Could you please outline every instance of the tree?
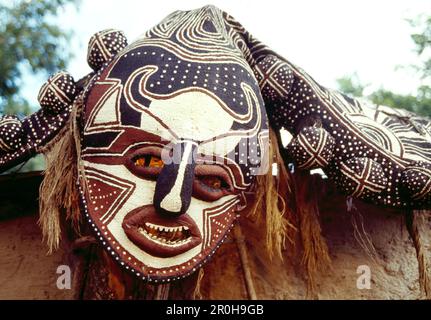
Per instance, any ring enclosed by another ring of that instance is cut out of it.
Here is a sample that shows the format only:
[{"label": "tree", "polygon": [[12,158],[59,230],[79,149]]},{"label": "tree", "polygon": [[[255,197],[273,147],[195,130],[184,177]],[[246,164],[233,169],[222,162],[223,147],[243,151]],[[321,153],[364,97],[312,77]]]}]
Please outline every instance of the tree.
[{"label": "tree", "polygon": [[0,3],[0,113],[9,114],[28,115],[31,111],[30,104],[20,94],[20,89],[25,83],[24,75],[31,74],[44,74],[48,75],[65,67],[72,54],[68,50],[67,43],[70,39],[71,33],[63,30],[56,23],[55,18],[61,8],[68,4],[76,4],[76,0],[21,0],[5,2],[6,4]]},{"label": "tree", "polygon": [[[411,37],[416,47],[416,51],[420,64],[411,67],[416,69],[421,80],[422,84],[417,90],[417,95],[401,95],[382,88],[381,88],[366,97],[376,104],[390,106],[390,107],[407,109],[421,115],[431,117],[431,55],[429,54],[431,50],[431,17],[421,16],[414,20],[410,20],[410,25],[419,31],[412,34]],[[360,97],[364,96],[364,89],[368,86],[361,83],[356,74],[350,76],[346,76],[337,80],[339,89],[345,93],[353,96]]]}]

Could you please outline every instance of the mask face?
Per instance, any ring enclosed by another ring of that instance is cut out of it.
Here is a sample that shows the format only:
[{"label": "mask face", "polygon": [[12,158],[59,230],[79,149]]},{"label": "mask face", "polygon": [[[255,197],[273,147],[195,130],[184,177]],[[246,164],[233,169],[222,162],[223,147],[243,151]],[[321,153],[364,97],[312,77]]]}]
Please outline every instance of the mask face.
[{"label": "mask face", "polygon": [[[211,34],[207,23],[200,25],[199,20],[194,28],[195,38],[180,42],[181,26],[168,39],[156,28],[143,39],[139,39],[124,49],[95,76],[87,93],[83,113],[83,135],[81,149],[84,173],[80,179],[83,211],[99,239],[115,260],[144,280],[162,282],[187,276],[202,266],[220,245],[235,220],[238,208],[244,204],[243,192],[249,189],[254,180],[254,175],[263,173],[268,136],[267,120],[259,87],[247,63],[237,49],[221,42],[217,33]],[[201,39],[208,41],[208,45],[198,47]]]}]

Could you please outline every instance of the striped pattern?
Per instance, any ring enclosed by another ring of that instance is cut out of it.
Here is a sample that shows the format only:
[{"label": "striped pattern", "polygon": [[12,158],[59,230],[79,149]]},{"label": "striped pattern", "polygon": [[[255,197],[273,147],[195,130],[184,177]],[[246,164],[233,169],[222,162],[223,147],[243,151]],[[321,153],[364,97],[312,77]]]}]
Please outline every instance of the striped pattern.
[{"label": "striped pattern", "polygon": [[57,114],[65,109],[69,105],[72,103],[78,91],[74,80],[72,76],[66,72],[62,71],[51,76],[41,88],[38,95],[38,100],[42,108],[49,113],[53,114]]},{"label": "striped pattern", "polygon": [[93,35],[90,40],[88,45],[87,60],[90,67],[95,71],[99,70],[103,65],[119,52],[127,46],[127,40],[123,32],[118,30],[112,29],[108,29],[99,32]]},{"label": "striped pattern", "polygon": [[361,197],[367,191],[374,193],[380,193],[386,188],[387,180],[383,173],[380,165],[372,160],[367,158],[356,158],[350,160],[345,163],[341,163],[340,170],[344,177],[345,188],[349,189],[349,195],[356,197]]},{"label": "striped pattern", "polygon": [[333,151],[335,144],[335,140],[323,128],[305,127],[297,137],[292,140],[291,144],[287,147],[289,155],[293,159],[300,169],[304,169],[325,168],[331,160],[333,156]]},{"label": "striped pattern", "polygon": [[402,177],[401,179],[403,187],[404,192],[409,196],[416,202],[425,204],[431,202],[431,165],[428,163],[419,161],[414,163],[410,166],[402,173]]},{"label": "striped pattern", "polygon": [[14,116],[7,115],[0,118],[0,151],[7,152],[12,151],[17,149],[21,146],[22,138],[23,138],[22,125],[18,118]]},{"label": "striped pattern", "polygon": [[260,88],[265,96],[270,98],[281,97],[287,97],[291,89],[294,78],[292,72],[285,62],[282,61],[273,56],[270,56],[261,63],[255,67],[255,75],[259,83]]}]

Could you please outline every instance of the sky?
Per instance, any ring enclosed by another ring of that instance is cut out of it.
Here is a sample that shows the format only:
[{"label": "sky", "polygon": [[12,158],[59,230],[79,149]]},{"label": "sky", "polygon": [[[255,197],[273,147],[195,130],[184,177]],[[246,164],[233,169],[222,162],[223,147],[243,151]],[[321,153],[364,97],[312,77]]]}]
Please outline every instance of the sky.
[{"label": "sky", "polygon": [[[59,20],[63,28],[73,30],[74,37],[70,44],[75,56],[69,63],[68,71],[77,79],[91,71],[86,62],[87,42],[95,32],[108,28],[116,28],[124,31],[130,43],[134,39],[159,22],[170,13],[176,10],[189,10],[212,4],[229,13],[257,38],[281,55],[306,71],[322,85],[333,88],[337,87],[336,79],[356,72],[363,83],[370,84],[369,91],[382,87],[403,94],[413,93],[419,84],[418,77],[412,69],[396,67],[419,63],[410,35],[413,30],[406,19],[417,17],[420,13],[431,13],[431,0],[363,0],[359,1],[335,0],[283,0],[246,1],[240,0],[185,0],[181,1],[167,0],[146,1],[128,0],[81,0],[79,9],[69,6],[60,13]],[[39,89],[44,80],[37,77],[30,80],[23,93],[31,101],[35,101]]]}]

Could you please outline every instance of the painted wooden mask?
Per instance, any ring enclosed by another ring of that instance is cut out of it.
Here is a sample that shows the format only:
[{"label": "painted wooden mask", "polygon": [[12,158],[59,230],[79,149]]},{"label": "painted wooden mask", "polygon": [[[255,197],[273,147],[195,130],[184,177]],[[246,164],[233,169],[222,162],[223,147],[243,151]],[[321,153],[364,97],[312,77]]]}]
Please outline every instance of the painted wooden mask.
[{"label": "painted wooden mask", "polygon": [[0,119],[0,172],[44,150],[43,146],[55,142],[55,137],[68,120],[71,110],[75,110],[81,137],[78,160],[83,169],[79,178],[81,211],[99,239],[113,259],[144,280],[162,282],[185,277],[202,266],[220,245],[233,223],[240,208],[244,207],[244,193],[250,189],[256,175],[265,173],[267,168],[268,121],[274,129],[287,129],[294,136],[285,151],[285,161],[295,163],[297,168],[303,170],[322,168],[344,194],[380,205],[411,208],[429,208],[431,204],[431,121],[405,111],[379,106],[372,106],[321,86],[304,71],[280,56],[254,38],[231,16],[212,6],[190,11],[176,11],[129,46],[122,31],[105,30],[92,37],[89,44],[88,61],[94,72],[76,83],[71,76],[63,72],[55,75],[42,87],[39,98],[42,109],[23,120],[7,116]]},{"label": "painted wooden mask", "polygon": [[[215,251],[229,231],[244,200],[242,193],[251,187],[255,175],[262,171],[268,134],[268,124],[260,89],[252,70],[238,47],[223,34],[227,29],[208,11],[177,12],[148,32],[146,36],[126,46],[125,39],[121,32],[113,30],[102,31],[91,39],[89,49],[89,61],[97,72],[85,94],[82,116],[82,134],[81,155],[84,171],[80,181],[84,214],[111,256],[144,280],[163,282],[186,276],[201,266]],[[111,53],[112,48],[119,52],[114,57]],[[105,56],[113,57],[107,62]]]}]

